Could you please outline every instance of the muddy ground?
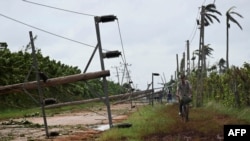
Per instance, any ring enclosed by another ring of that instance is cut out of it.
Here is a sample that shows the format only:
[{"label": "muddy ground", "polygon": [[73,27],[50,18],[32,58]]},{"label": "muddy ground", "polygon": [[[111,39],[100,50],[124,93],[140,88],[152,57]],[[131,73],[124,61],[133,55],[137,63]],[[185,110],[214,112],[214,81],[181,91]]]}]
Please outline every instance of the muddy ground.
[{"label": "muddy ground", "polygon": [[[47,116],[46,119],[48,127],[46,132],[46,128],[41,125],[44,125],[44,118],[39,116],[35,117],[31,117],[16,119],[11,119],[4,121],[0,121],[0,141],[48,141],[46,140],[52,141],[81,140],[94,139],[97,135],[105,130],[109,127],[109,124],[107,112],[107,107],[100,107],[98,108],[90,108],[87,110],[71,113],[64,113],[58,114],[51,116]],[[131,103],[126,103],[122,104],[111,105],[112,117],[112,122],[115,124],[127,119],[127,114],[136,110],[135,106],[131,107]],[[98,129],[99,125],[104,125],[103,128],[99,128]],[[137,104],[138,107],[143,104]],[[49,137],[46,136],[49,135]]]}]

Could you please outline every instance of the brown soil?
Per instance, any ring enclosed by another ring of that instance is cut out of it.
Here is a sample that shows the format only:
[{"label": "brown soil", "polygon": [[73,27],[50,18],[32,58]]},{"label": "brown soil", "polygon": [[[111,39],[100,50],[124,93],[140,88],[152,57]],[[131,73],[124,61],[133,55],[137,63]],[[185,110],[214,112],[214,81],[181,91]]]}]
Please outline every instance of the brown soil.
[{"label": "brown soil", "polygon": [[[58,114],[50,117],[46,117],[48,127],[48,131],[49,139],[46,135],[46,131],[44,126],[38,126],[44,124],[44,120],[43,117],[33,117],[18,119],[12,119],[5,121],[0,122],[0,140],[13,141],[25,141],[29,140],[30,141],[34,140],[43,141],[53,141],[84,140],[93,139],[99,134],[104,131],[93,129],[94,125],[109,125],[106,107],[97,109],[93,109],[86,111],[80,111],[72,113],[68,113]],[[132,108],[130,103],[128,104],[123,104],[111,105],[112,117],[112,123],[120,122],[128,118],[127,114],[134,111],[134,108]],[[25,124],[25,122],[32,123],[33,126],[30,126],[30,124]],[[59,135],[56,134],[59,133]]]}]

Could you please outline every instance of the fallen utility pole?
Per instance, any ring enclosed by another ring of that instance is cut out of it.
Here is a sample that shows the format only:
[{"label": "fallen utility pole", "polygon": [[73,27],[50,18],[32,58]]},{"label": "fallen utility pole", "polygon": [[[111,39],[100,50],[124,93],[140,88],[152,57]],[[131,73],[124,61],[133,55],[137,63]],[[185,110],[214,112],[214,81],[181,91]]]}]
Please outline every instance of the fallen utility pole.
[{"label": "fallen utility pole", "polygon": [[[84,104],[92,102],[97,102],[101,100],[100,98],[94,98],[92,99],[83,100],[77,101],[67,102],[61,103],[50,105],[45,106],[46,109],[53,108],[57,108],[59,107],[73,105]],[[131,93],[125,93],[127,94],[122,94],[110,96],[109,95],[109,99],[112,100],[116,99],[121,98],[121,97],[125,99],[129,97],[130,95],[131,97]],[[146,95],[147,95],[152,91],[150,90],[144,90],[146,91],[141,91],[135,92],[134,91],[133,96]],[[104,99],[105,99],[105,97],[101,97]]]},{"label": "fallen utility pole", "polygon": [[[106,76],[110,76],[110,71],[108,70],[103,70],[105,71],[100,71],[88,73],[71,75],[67,76],[60,77],[48,79],[45,83],[41,80],[40,79],[40,83],[41,87],[48,87],[58,85],[75,82],[77,81],[88,80],[102,77]],[[33,82],[22,83],[10,85],[2,86],[0,86],[0,95],[10,93],[23,92],[24,88],[26,90],[37,89],[37,81],[31,81]]]}]

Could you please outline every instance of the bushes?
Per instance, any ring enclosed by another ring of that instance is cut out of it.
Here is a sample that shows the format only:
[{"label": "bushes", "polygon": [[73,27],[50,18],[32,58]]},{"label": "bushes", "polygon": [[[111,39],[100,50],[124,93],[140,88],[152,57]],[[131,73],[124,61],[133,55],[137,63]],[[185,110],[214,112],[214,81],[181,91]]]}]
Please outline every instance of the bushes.
[{"label": "bushes", "polygon": [[[250,86],[249,88],[250,80],[250,64],[246,63],[240,68],[233,66],[229,69],[223,73],[213,72],[203,79],[203,86],[204,84],[203,91],[203,101],[209,101],[213,100],[224,105],[228,107],[238,107],[236,108],[250,106]],[[193,92],[196,96],[196,88],[197,84],[197,80],[194,78],[190,78],[193,86]],[[191,76],[194,77],[198,77],[195,75]]]}]

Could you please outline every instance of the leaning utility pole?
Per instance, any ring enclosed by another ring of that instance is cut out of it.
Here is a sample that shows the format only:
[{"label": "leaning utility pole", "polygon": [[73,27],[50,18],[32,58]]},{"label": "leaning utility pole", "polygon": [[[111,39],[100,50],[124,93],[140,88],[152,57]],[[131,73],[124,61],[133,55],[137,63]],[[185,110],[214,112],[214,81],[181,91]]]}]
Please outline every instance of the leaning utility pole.
[{"label": "leaning utility pole", "polygon": [[190,59],[189,46],[189,40],[187,40],[187,76],[191,75],[190,74]]},{"label": "leaning utility pole", "polygon": [[30,37],[30,41],[32,49],[33,63],[35,70],[36,74],[36,78],[38,91],[39,96],[41,105],[43,120],[44,120],[45,132],[47,137],[49,137],[49,135],[46,116],[44,105],[44,101],[43,103],[44,96],[42,92],[42,90],[40,86],[40,79],[38,65],[36,54],[34,43],[33,38],[32,32],[30,31],[29,33]]},{"label": "leaning utility pole", "polygon": [[179,67],[178,54],[176,54],[176,58],[177,66],[176,73],[178,79],[179,71]]},{"label": "leaning utility pole", "polygon": [[[120,54],[121,56],[121,52],[117,51],[109,51],[105,53],[101,52],[103,51],[102,48],[100,32],[99,23],[103,22],[101,23],[111,22],[117,19],[117,17],[113,15],[108,15],[104,16],[95,16],[94,18],[96,30],[97,41],[98,43],[97,45],[99,49],[99,53],[101,66],[102,71],[106,70],[105,69],[104,62],[104,58],[110,58],[119,57]],[[108,92],[108,83],[106,77],[107,76],[103,76],[103,89],[105,97],[105,103],[107,108],[109,124],[110,128],[113,127],[112,122],[112,117],[111,113],[109,97]]]},{"label": "leaning utility pole", "polygon": [[183,52],[183,57],[181,61],[181,71],[184,75],[185,73],[185,69],[186,71],[185,66],[185,52]]},{"label": "leaning utility pole", "polygon": [[205,52],[204,47],[204,31],[205,25],[204,27],[204,22],[205,16],[204,18],[205,14],[205,8],[203,5],[202,8],[200,15],[201,15],[200,33],[199,45],[198,60],[198,69],[202,69],[200,70],[204,71],[204,65],[203,67],[204,63],[204,52],[205,54],[204,50]]},{"label": "leaning utility pole", "polygon": [[118,85],[121,85],[120,80],[119,71],[118,70],[118,66],[112,66],[114,67],[111,67],[116,69],[116,75],[118,83]]},{"label": "leaning utility pole", "polygon": [[[98,44],[99,50],[100,59],[101,67],[102,70],[105,70],[104,62],[103,57],[102,49],[101,40],[100,33],[99,24],[101,21],[101,17],[96,16],[94,19],[95,21],[96,32]],[[108,86],[107,81],[105,75],[103,78],[103,86],[105,98],[105,102],[107,109],[108,115],[109,125],[111,129],[112,126],[112,117],[110,107],[110,105],[108,93]]]},{"label": "leaning utility pole", "polygon": [[198,61],[198,68],[197,72],[198,71],[196,92],[196,107],[198,107],[202,106],[203,96],[203,79],[204,75],[203,74],[205,70],[204,67],[205,69],[205,57],[204,40],[204,29],[205,25],[204,27],[205,11],[205,6],[202,6],[201,13],[200,12],[201,17],[200,34],[199,48]]}]

